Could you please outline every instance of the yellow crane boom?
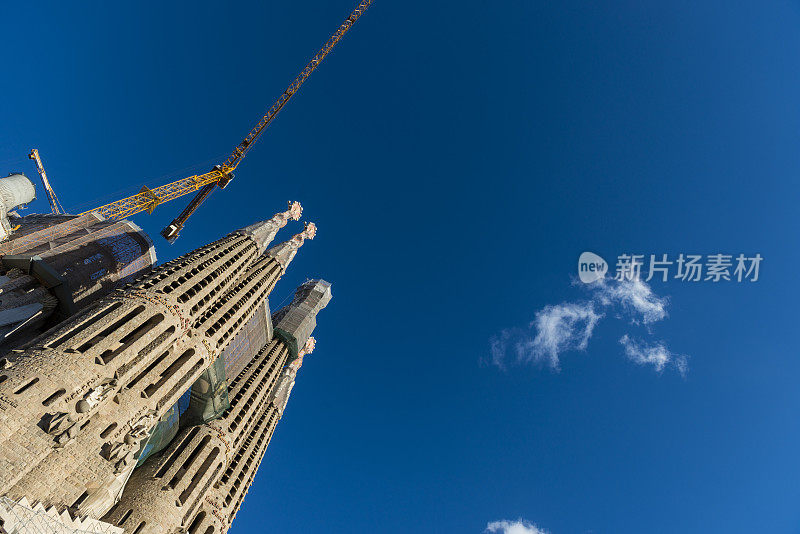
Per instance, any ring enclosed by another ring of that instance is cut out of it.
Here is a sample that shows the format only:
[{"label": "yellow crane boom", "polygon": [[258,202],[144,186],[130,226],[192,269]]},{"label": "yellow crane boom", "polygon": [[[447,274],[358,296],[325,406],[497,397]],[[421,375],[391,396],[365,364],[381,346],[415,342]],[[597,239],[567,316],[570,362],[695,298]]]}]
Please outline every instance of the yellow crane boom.
[{"label": "yellow crane boom", "polygon": [[311,74],[372,3],[374,0],[363,0],[352,12],[305,67],[269,109],[256,125],[233,151],[221,166],[229,173],[235,169],[261,134],[290,99],[296,93]]},{"label": "yellow crane boom", "polygon": [[334,47],[373,2],[373,0],[362,0],[349,16],[340,26],[265,114],[222,164],[216,166],[210,171],[204,174],[191,176],[151,189],[144,187],[138,194],[95,208],[84,213],[96,212],[108,219],[121,219],[143,211],[151,213],[158,205],[199,190],[198,194],[173,222],[161,231],[161,235],[171,242],[177,238],[187,219],[217,186],[224,189],[233,177],[233,172],[255,142],[285,105],[298,90]]},{"label": "yellow crane boom", "polygon": [[81,215],[93,212],[100,214],[107,219],[116,220],[124,218],[143,211],[151,213],[159,204],[170,201],[195,191],[207,184],[217,182],[223,174],[215,169],[207,173],[188,177],[151,189],[143,186],[139,193],[81,213]]}]

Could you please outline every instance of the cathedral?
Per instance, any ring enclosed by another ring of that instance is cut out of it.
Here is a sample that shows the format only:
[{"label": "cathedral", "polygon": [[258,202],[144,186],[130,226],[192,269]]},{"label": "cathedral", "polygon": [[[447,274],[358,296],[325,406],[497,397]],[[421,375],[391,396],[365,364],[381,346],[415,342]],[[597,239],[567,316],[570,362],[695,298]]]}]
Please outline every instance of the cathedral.
[{"label": "cathedral", "polygon": [[0,244],[0,533],[100,532],[137,534],[186,532],[207,534],[227,532],[248,491],[284,410],[305,357],[313,351],[316,316],[331,300],[331,283],[311,279],[297,288],[291,303],[271,312],[268,297],[304,243],[314,238],[317,229],[312,222],[288,240],[273,244],[279,230],[302,215],[298,202],[267,220],[245,227],[158,267],[151,239],[131,221],[106,221],[96,214],[19,216],[13,209],[27,199],[22,175],[0,180],[0,196],[5,182],[13,178],[11,195],[3,196],[2,226],[7,236]]}]

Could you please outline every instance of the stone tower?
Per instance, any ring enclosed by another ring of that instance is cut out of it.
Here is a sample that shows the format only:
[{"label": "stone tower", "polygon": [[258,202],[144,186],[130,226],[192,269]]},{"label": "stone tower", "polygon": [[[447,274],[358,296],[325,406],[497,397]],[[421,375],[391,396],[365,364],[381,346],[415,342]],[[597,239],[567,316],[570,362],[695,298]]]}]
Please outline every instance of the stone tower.
[{"label": "stone tower", "polygon": [[229,385],[230,407],[220,418],[205,425],[184,429],[159,456],[151,458],[131,476],[120,501],[102,520],[140,534],[170,533],[186,529],[190,533],[225,533],[241,505],[288,400],[288,396],[304,356],[313,350],[314,342],[310,335],[316,324],[316,314],[329,303],[331,296],[330,284],[322,280],[313,280],[299,287],[291,304],[277,312],[273,317],[276,332],[282,332],[268,342]]},{"label": "stone tower", "polygon": [[[250,226],[158,267],[133,284],[94,303],[0,360],[0,496],[7,501],[38,503],[46,507],[68,508],[73,515],[97,519],[105,515],[118,499],[129,480],[133,483],[139,453],[156,425],[244,329],[267,311],[266,298],[306,239],[313,239],[316,229],[312,223],[288,241],[266,250],[269,243],[288,220],[300,218],[300,206],[296,204],[269,220]],[[315,313],[330,299],[329,284],[327,298],[311,306],[308,294],[282,312],[281,318],[293,317],[297,324],[278,319],[278,336],[255,355],[255,348],[242,358],[239,375],[230,383],[231,413],[237,400],[237,381],[267,349],[279,362],[283,354],[297,356],[309,335],[315,319],[301,318],[294,310],[306,302]],[[269,386],[260,382],[262,395]]]}]

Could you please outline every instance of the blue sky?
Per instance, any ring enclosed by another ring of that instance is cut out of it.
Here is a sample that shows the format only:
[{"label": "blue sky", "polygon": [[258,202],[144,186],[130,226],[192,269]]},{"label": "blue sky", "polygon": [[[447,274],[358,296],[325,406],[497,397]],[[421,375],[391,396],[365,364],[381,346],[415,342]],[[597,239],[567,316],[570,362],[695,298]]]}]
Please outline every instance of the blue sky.
[{"label": "blue sky", "polygon": [[[250,152],[228,189],[214,193],[173,246],[156,241],[162,262],[299,201],[320,229],[272,295],[279,304],[308,276],[332,281],[334,299],[318,320],[316,353],[309,357],[253,487],[231,531],[238,534],[267,527],[274,533],[329,532],[435,533],[534,532],[534,524],[550,533],[800,532],[797,313],[797,208],[800,184],[800,11],[796,2],[470,2],[428,3],[377,1]],[[113,3],[4,5],[3,88],[0,104],[0,164],[36,176],[26,153],[36,146],[64,206],[79,211],[199,171],[223,159],[354,6],[353,0],[293,3]],[[512,344],[503,368],[492,364],[491,340],[512,328],[531,341],[539,333],[528,325],[547,307],[593,302],[592,290],[575,282],[578,256],[588,249],[613,263],[619,254],[762,254],[757,283],[652,282],[647,286],[664,317],[647,324],[619,302],[604,309],[584,349],[558,351],[558,370],[535,356],[516,360]],[[632,362],[619,341],[625,336],[687,357],[687,372]],[[178,201],[133,219],[154,236],[184,205]],[[48,211],[42,194],[30,211]]]}]

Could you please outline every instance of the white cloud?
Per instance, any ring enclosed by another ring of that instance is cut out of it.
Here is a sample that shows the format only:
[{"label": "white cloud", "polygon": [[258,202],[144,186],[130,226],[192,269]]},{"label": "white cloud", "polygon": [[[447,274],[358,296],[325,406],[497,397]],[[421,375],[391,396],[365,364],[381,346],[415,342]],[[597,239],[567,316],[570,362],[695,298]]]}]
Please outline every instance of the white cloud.
[{"label": "white cloud", "polygon": [[649,364],[653,365],[656,371],[661,372],[668,365],[674,366],[683,377],[688,369],[688,364],[687,357],[682,355],[677,355],[668,350],[664,344],[660,342],[650,345],[631,339],[629,335],[625,334],[619,341],[624,348],[626,356],[632,361],[641,365],[645,365]]},{"label": "white cloud", "polygon": [[666,309],[668,299],[659,297],[653,293],[649,285],[639,279],[618,281],[614,280],[607,281],[603,280],[593,284],[595,299],[603,305],[620,304],[626,312],[635,316],[632,320],[636,325],[640,322],[636,315],[641,316],[641,323],[648,324],[662,320],[667,316]]},{"label": "white cloud", "polygon": [[[599,320],[604,317],[606,311],[618,310],[617,316],[628,316],[632,324],[648,326],[667,317],[668,298],[655,295],[648,284],[638,279],[619,281],[612,279],[599,281],[586,286],[591,292],[591,300],[579,302],[566,302],[556,305],[548,305],[535,313],[535,318],[526,329],[519,328],[507,329],[490,339],[491,362],[501,368],[505,368],[509,352],[514,352],[517,363],[541,363],[546,361],[554,370],[559,368],[561,355],[568,351],[585,350]],[[650,346],[632,341],[627,334],[620,341],[628,358],[639,364],[650,364],[659,372],[669,365],[675,367],[683,376],[688,367],[686,357],[673,354],[661,343]]]},{"label": "white cloud", "polygon": [[559,354],[568,350],[586,350],[589,340],[598,321],[603,315],[596,313],[592,303],[564,303],[556,306],[547,306],[537,313],[531,326],[535,326],[536,335],[533,339],[525,338],[516,341],[515,348],[518,360],[524,362],[548,360],[553,369],[559,367]]},{"label": "white cloud", "polygon": [[505,534],[548,534],[548,532],[525,520],[521,519],[514,521],[502,520],[488,523],[485,532]]},{"label": "white cloud", "polygon": [[512,338],[520,336],[519,329],[508,329],[501,331],[500,335],[494,336],[490,339],[490,351],[492,362],[495,365],[501,368],[505,368],[505,362],[507,347]]}]

